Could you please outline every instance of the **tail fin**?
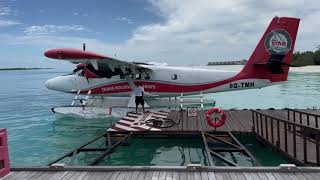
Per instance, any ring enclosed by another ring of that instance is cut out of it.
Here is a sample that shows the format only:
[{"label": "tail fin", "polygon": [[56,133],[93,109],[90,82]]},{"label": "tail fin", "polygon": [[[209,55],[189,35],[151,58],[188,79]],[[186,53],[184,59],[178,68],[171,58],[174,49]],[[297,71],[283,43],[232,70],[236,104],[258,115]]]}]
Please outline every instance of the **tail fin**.
[{"label": "tail fin", "polygon": [[247,63],[237,78],[243,79],[247,79],[251,78],[258,79],[267,79],[273,82],[278,82],[287,80],[290,63],[294,47],[300,19],[285,17],[274,17],[271,22],[266,31],[260,40],[254,51],[250,57]]}]

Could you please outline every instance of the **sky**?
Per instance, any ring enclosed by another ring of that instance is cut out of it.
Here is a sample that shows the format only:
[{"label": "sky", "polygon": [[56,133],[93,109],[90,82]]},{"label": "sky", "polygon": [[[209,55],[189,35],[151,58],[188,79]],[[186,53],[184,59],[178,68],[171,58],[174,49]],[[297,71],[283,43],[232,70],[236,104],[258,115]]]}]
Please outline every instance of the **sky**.
[{"label": "sky", "polygon": [[223,61],[248,59],[272,18],[276,16],[286,16],[300,18],[301,22],[296,43],[295,51],[315,50],[320,43],[320,1],[316,0],[222,0],[114,0],[0,0],[0,68],[11,67],[39,67],[70,68],[75,65],[47,58],[42,54],[48,49],[61,47],[82,48],[82,44],[86,42],[87,50],[107,55],[125,61],[136,61],[143,62],[148,61],[165,62],[171,65],[204,65],[211,61]]}]

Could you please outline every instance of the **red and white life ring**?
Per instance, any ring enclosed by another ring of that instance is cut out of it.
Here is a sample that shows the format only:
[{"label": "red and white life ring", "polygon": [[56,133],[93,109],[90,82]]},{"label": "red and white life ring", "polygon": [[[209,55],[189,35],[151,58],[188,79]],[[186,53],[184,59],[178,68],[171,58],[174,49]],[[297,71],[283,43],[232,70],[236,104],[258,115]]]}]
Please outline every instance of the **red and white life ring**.
[{"label": "red and white life ring", "polygon": [[223,125],[224,125],[224,124],[226,120],[226,115],[224,111],[222,109],[218,108],[212,108],[208,110],[206,114],[206,119],[209,125],[213,127],[219,127]]}]

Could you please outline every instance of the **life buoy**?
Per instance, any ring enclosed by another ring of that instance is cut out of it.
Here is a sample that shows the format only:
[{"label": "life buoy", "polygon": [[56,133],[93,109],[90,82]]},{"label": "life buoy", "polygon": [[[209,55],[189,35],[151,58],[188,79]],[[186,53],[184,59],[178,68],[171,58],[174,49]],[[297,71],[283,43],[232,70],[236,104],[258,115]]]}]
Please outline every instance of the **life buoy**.
[{"label": "life buoy", "polygon": [[[225,123],[226,119],[226,115],[224,111],[222,109],[218,108],[212,108],[208,110],[206,114],[206,119],[209,125],[213,127],[219,127],[223,125]],[[213,116],[215,117],[212,117]]]}]

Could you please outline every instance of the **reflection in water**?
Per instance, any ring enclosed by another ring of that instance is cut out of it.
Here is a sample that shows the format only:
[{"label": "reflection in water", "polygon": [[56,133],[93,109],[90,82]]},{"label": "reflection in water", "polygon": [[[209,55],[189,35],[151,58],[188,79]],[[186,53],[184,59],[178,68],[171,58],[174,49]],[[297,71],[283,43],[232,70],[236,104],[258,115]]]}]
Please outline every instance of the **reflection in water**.
[{"label": "reflection in water", "polygon": [[133,165],[138,166],[147,165],[151,166],[158,165],[170,165],[174,166],[185,165],[192,163],[197,164],[207,165],[206,157],[204,148],[202,142],[203,141],[199,138],[141,138],[134,138],[132,142],[129,146],[122,146],[117,149],[114,153],[98,165]]}]

